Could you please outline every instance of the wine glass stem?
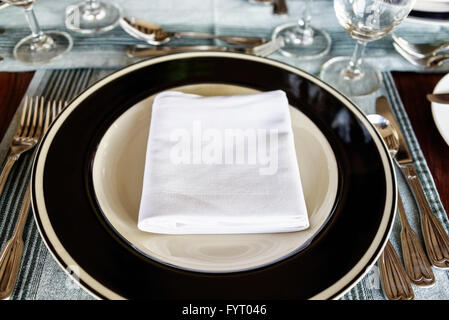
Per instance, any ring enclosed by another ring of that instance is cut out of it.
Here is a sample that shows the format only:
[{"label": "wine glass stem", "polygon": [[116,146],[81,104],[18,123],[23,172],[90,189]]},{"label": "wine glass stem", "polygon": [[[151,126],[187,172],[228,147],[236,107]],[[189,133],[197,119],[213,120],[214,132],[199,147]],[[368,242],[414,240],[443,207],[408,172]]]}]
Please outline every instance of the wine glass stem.
[{"label": "wine glass stem", "polygon": [[361,68],[362,60],[366,46],[366,42],[364,41],[358,40],[356,43],[354,51],[348,66],[346,68],[343,73],[344,78],[349,80],[353,80],[359,78],[363,76],[363,71]]},{"label": "wine glass stem", "polygon": [[313,41],[313,30],[311,27],[311,15],[310,13],[313,0],[306,0],[306,5],[304,9],[302,17],[298,22],[300,29],[302,29],[303,43],[308,43]]},{"label": "wine glass stem", "polygon": [[99,7],[99,4],[97,0],[88,0],[89,4],[89,7],[93,9],[95,9]]},{"label": "wine glass stem", "polygon": [[37,43],[38,42],[42,41],[45,36],[41,30],[36,17],[32,6],[28,6],[30,7],[25,8],[25,11],[26,19],[28,23],[32,33],[33,39],[33,41]]}]

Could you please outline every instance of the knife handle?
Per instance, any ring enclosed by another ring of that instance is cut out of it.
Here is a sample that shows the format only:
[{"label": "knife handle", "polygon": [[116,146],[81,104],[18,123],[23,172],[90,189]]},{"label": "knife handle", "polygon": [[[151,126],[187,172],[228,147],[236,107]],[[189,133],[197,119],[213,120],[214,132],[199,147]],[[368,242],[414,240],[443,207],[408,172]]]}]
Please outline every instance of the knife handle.
[{"label": "knife handle", "polygon": [[426,250],[430,261],[434,266],[445,269],[449,268],[449,237],[438,219],[434,215],[426,198],[421,184],[420,184],[416,170],[413,164],[409,164],[400,166],[407,179],[414,193],[421,216],[421,226]]}]

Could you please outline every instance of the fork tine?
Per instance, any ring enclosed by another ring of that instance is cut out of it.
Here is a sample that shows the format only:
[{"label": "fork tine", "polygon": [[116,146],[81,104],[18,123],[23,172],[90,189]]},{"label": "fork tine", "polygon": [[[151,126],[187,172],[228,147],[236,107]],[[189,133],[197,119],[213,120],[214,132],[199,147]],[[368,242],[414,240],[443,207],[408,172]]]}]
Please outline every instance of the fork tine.
[{"label": "fork tine", "polygon": [[23,128],[25,117],[26,112],[28,107],[28,101],[29,97],[27,96],[25,97],[24,106],[22,112],[21,118],[20,121],[20,128]]},{"label": "fork tine", "polygon": [[23,132],[24,126],[25,117],[27,113],[28,107],[28,102],[29,98],[27,95],[25,98],[24,105],[23,105],[21,117],[18,129],[17,128],[16,136],[21,136],[22,132]]},{"label": "fork tine", "polygon": [[33,97],[27,97],[25,100],[21,122],[20,130],[18,130],[17,135],[17,136],[26,137],[30,124],[30,117],[32,112],[33,102]]},{"label": "fork tine", "polygon": [[48,102],[47,102],[46,106],[45,117],[44,128],[44,132],[46,132],[49,126],[50,122],[50,113],[51,109],[50,108],[50,103],[51,105],[50,101]]},{"label": "fork tine", "polygon": [[57,108],[56,101],[53,101],[52,106],[52,116],[50,120],[51,124],[53,122],[56,117],[57,113]]},{"label": "fork tine", "polygon": [[59,100],[58,105],[58,114],[62,111],[63,107],[63,104],[61,100]]},{"label": "fork tine", "polygon": [[30,125],[27,136],[28,138],[34,137],[37,121],[38,110],[39,104],[39,100],[37,96],[35,98],[31,112],[30,121]]},{"label": "fork tine", "polygon": [[43,125],[44,111],[44,99],[42,96],[40,100],[39,113],[39,119],[37,124],[37,128],[34,137],[35,139],[39,139],[41,137]]}]

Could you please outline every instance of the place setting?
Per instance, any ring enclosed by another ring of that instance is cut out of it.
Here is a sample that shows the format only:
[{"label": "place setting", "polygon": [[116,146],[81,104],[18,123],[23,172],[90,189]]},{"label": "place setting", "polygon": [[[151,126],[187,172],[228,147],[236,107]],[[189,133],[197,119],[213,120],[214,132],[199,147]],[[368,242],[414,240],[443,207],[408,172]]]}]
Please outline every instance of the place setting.
[{"label": "place setting", "polygon": [[[188,18],[171,14],[167,3],[142,4],[138,1],[64,1],[55,8],[60,21],[47,28],[50,17],[38,9],[41,2],[6,0],[0,11],[1,18],[24,11],[32,35],[11,46],[1,67],[12,75],[33,72],[4,128],[0,154],[3,165],[0,177],[0,241],[0,295],[2,299],[223,300],[377,300],[448,299],[449,222],[413,128],[392,75],[396,61],[416,72],[415,66],[398,51],[398,47],[417,59],[438,58],[438,67],[445,68],[445,43],[426,46],[405,40],[404,29],[397,28],[402,22],[413,23],[412,13],[420,8],[413,0],[374,0],[354,3],[346,0],[327,1],[326,6],[316,1],[246,1],[208,3],[198,12],[181,2]],[[427,96],[433,123],[447,142],[446,110],[447,76]],[[373,54],[386,43],[389,66],[373,64]],[[226,13],[236,8],[254,18],[253,24],[233,19]],[[3,27],[8,38],[15,29],[9,19]],[[432,63],[424,69],[435,70]]]}]

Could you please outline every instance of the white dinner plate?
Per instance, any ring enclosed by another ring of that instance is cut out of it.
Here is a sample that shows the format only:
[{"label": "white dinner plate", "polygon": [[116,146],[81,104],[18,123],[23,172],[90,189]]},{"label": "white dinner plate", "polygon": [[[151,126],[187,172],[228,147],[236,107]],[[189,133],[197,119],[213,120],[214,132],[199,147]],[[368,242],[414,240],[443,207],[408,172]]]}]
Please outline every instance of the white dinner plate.
[{"label": "white dinner plate", "polygon": [[[449,104],[441,104],[433,102],[431,104],[433,118],[437,128],[441,135],[448,145],[449,145]],[[446,74],[438,83],[434,89],[434,93],[449,93],[449,74]]]}]

